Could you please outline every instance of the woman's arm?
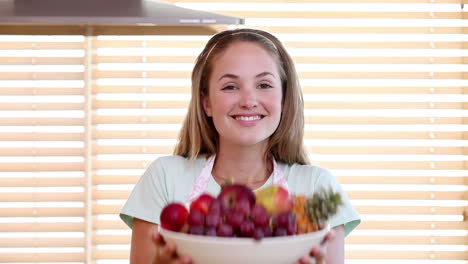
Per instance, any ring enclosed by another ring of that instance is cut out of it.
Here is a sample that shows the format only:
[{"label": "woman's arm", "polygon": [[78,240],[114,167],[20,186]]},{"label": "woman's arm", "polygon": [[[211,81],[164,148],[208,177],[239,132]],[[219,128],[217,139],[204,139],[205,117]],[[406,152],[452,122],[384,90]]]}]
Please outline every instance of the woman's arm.
[{"label": "woman's arm", "polygon": [[[332,227],[333,233],[333,235],[329,240],[325,249],[324,255],[325,263],[328,264],[344,264],[344,225],[340,225],[333,228]],[[321,263],[318,260],[317,263]]]},{"label": "woman's arm", "polygon": [[153,260],[155,260],[157,251],[157,246],[153,238],[158,229],[158,225],[136,218],[134,218],[132,230],[131,248],[130,255],[130,263],[134,264],[139,263],[153,263]]},{"label": "woman's arm", "polygon": [[174,243],[169,242],[165,242],[163,237],[158,233],[158,225],[135,218],[133,223],[132,232],[132,236],[130,258],[130,264],[184,264],[191,263],[191,259],[186,256],[179,256],[176,251],[176,247]]}]

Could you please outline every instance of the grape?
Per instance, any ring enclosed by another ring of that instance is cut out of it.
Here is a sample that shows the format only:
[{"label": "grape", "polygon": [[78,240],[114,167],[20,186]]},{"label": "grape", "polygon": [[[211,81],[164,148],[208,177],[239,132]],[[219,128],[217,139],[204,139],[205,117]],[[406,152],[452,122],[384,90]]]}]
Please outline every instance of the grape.
[{"label": "grape", "polygon": [[208,227],[217,227],[221,221],[221,218],[218,212],[218,214],[212,212],[208,212],[208,213],[205,218],[205,225]]},{"label": "grape", "polygon": [[271,237],[273,235],[270,226],[266,225],[267,226],[263,226],[264,237]]},{"label": "grape", "polygon": [[287,236],[287,230],[284,228],[280,227],[276,229],[274,234],[276,237],[283,236]]},{"label": "grape", "polygon": [[215,227],[207,227],[205,230],[205,235],[208,236],[217,236],[217,232]]},{"label": "grape", "polygon": [[253,233],[253,238],[257,240],[259,240],[263,238],[264,236],[263,228],[255,228],[254,232]]},{"label": "grape", "polygon": [[264,226],[268,224],[269,217],[266,210],[264,206],[259,204],[255,204],[252,210],[251,215],[252,218],[256,226]]},{"label": "grape", "polygon": [[247,199],[241,199],[236,203],[235,207],[234,207],[236,211],[244,216],[246,216],[250,215],[251,209],[250,201]]},{"label": "grape", "polygon": [[239,228],[242,223],[243,223],[244,219],[245,219],[243,215],[239,213],[234,209],[230,210],[229,210],[226,216],[226,223],[230,225],[235,228]]},{"label": "grape", "polygon": [[282,228],[287,228],[288,224],[294,220],[292,212],[286,212],[284,213],[278,214],[276,218],[276,226]]},{"label": "grape", "polygon": [[217,235],[221,237],[232,237],[234,234],[232,226],[223,223],[219,225],[216,231],[217,231]]},{"label": "grape", "polygon": [[202,226],[190,226],[189,230],[189,234],[199,235],[203,235],[204,233],[204,227]]},{"label": "grape", "polygon": [[253,222],[251,221],[244,221],[240,226],[240,235],[243,237],[252,237],[254,232],[255,226]]},{"label": "grape", "polygon": [[188,218],[188,224],[191,226],[203,226],[204,224],[205,218],[202,212],[196,209],[192,209],[194,210],[190,210]]},{"label": "grape", "polygon": [[221,201],[217,199],[216,199],[212,201],[209,208],[208,213],[213,213],[220,214],[221,212]]},{"label": "grape", "polygon": [[296,222],[294,218],[294,221],[288,223],[287,227],[286,228],[288,235],[295,235],[297,230]]}]

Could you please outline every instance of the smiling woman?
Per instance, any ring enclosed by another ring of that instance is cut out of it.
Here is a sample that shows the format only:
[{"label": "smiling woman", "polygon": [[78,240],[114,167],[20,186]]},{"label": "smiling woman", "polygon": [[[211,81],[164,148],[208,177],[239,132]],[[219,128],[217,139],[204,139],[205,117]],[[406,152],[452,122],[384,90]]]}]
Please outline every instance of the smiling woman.
[{"label": "smiling woman", "polygon": [[360,219],[336,179],[326,169],[309,165],[303,143],[304,117],[302,95],[293,63],[280,41],[272,35],[264,31],[249,29],[237,29],[219,33],[212,37],[197,59],[192,76],[192,96],[186,118],[173,156],[159,158],[150,165],[135,187],[121,212],[121,219],[132,228],[131,263],[155,263],[190,262],[190,256],[178,255],[174,245],[162,239],[157,228],[160,223],[159,215],[165,206],[173,201],[189,203],[203,192],[217,194],[226,180],[249,187],[253,190],[265,188],[274,184],[281,184],[291,195],[304,194],[311,197],[316,190],[324,188],[339,192],[343,200],[343,205],[329,223],[335,235],[328,240],[330,254],[325,255],[326,247],[325,243],[310,249],[310,256],[306,254],[298,259],[290,259],[290,263],[309,263],[309,256],[314,258],[316,263],[340,264],[344,262],[344,236],[350,233],[359,223]]}]

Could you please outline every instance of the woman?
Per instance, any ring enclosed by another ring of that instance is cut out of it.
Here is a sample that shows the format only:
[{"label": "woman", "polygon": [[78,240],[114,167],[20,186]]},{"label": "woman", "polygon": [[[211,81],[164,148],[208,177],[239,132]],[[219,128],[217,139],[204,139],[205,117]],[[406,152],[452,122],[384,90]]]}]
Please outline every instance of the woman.
[{"label": "woman", "polygon": [[[282,184],[293,194],[312,194],[314,190],[322,186],[330,187],[342,193],[344,204],[330,222],[332,231],[320,248],[311,249],[311,254],[317,263],[344,263],[344,237],[360,223],[359,217],[336,180],[327,170],[310,165],[303,144],[304,117],[302,95],[294,65],[280,41],[267,32],[249,29],[239,29],[219,33],[211,39],[197,59],[192,75],[192,97],[187,115],[173,156],[160,158],[153,162],[136,185],[120,216],[132,229],[131,263],[191,263],[190,256],[177,256],[175,246],[164,241],[157,231],[160,212],[167,203],[174,201],[189,202],[205,191],[216,196],[225,180],[244,184],[253,189],[258,189],[273,184]],[[291,260],[291,263],[309,263],[308,255],[298,260]]]}]

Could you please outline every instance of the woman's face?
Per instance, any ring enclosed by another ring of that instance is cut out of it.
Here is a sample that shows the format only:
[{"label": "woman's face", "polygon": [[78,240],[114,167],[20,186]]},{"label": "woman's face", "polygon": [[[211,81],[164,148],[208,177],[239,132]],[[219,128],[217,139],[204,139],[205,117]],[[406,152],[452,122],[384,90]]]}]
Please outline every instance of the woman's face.
[{"label": "woman's face", "polygon": [[219,134],[221,144],[249,146],[261,143],[266,144],[268,139],[278,127],[280,121],[282,108],[282,90],[280,76],[276,62],[268,52],[258,44],[251,42],[234,42],[223,52],[215,57],[212,66],[212,70],[209,81],[209,96],[204,98],[203,103],[204,109],[207,115],[212,117],[215,126]]}]

